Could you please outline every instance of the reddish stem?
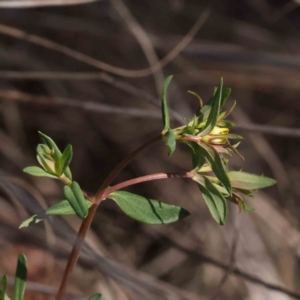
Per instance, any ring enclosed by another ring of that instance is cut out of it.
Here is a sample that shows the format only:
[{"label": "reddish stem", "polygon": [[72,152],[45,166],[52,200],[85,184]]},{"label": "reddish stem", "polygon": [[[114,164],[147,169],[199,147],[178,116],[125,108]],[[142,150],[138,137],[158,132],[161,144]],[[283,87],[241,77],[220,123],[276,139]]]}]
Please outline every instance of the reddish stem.
[{"label": "reddish stem", "polygon": [[109,188],[103,193],[103,197],[102,200],[103,200],[111,193],[124,188],[130,186],[144,182],[170,178],[191,178],[195,175],[194,172],[183,172],[181,173],[159,173],[143,176],[129,180],[123,182],[113,186]]},{"label": "reddish stem", "polygon": [[124,167],[134,159],[140,153],[156,143],[161,140],[162,136],[161,134],[140,147],[125,158],[116,166],[104,181],[95,195],[92,207],[89,210],[88,216],[83,220],[80,228],[74,245],[67,264],[59,289],[58,293],[55,300],[63,300],[66,290],[66,288],[69,278],[76,263],[87,232],[91,224],[97,208],[102,201],[103,195],[108,187],[118,174],[122,171]]},{"label": "reddish stem", "polygon": [[87,217],[83,220],[75,241],[71,254],[70,254],[68,262],[64,272],[63,279],[62,279],[58,293],[55,299],[58,300],[63,300],[65,294],[68,281],[76,263],[79,255],[80,250],[84,242],[84,239],[93,219],[94,216],[98,206],[99,205],[93,204],[89,210]]},{"label": "reddish stem", "polygon": [[104,181],[98,190],[95,196],[95,200],[96,204],[100,203],[107,188],[128,163],[132,161],[136,156],[149,147],[156,143],[162,139],[162,135],[158,136],[147,143],[143,145],[126,157],[115,167]]}]

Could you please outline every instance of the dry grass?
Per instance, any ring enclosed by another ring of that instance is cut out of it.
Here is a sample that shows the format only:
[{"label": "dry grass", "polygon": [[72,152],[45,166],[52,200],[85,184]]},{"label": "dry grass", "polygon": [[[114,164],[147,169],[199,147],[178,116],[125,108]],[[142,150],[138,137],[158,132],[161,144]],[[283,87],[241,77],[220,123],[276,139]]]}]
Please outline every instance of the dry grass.
[{"label": "dry grass", "polygon": [[[58,141],[59,145],[73,144],[75,151],[72,167],[75,179],[89,192],[94,192],[109,171],[128,153],[161,131],[158,91],[163,77],[175,74],[169,96],[174,126],[183,123],[182,116],[191,117],[197,105],[186,90],[194,90],[207,100],[220,77],[224,77],[225,85],[232,88],[232,98],[237,100],[238,108],[233,115],[234,120],[242,126],[236,130],[246,137],[240,149],[247,161],[235,160],[231,166],[252,172],[263,173],[278,180],[278,185],[267,190],[250,201],[256,213],[239,215],[236,208],[231,206],[228,224],[224,227],[217,226],[210,217],[195,186],[187,181],[167,181],[142,184],[134,188],[136,192],[183,206],[192,212],[192,216],[176,224],[163,227],[151,227],[136,223],[124,216],[113,203],[104,202],[100,208],[88,237],[85,249],[72,278],[69,299],[81,299],[95,291],[102,291],[104,300],[222,299],[281,300],[299,298],[299,218],[299,177],[299,110],[300,75],[299,66],[299,11],[296,1],[286,4],[279,1],[212,1],[156,0],[130,1],[99,1],[82,5],[32,8],[24,10],[1,9],[0,42],[1,79],[0,92],[1,121],[0,134],[1,191],[0,198],[0,271],[12,275],[18,253],[23,250],[29,258],[30,283],[27,298],[33,300],[51,299],[59,282],[79,221],[75,218],[52,218],[50,222],[20,231],[17,227],[23,219],[62,198],[62,191],[59,183],[46,179],[34,179],[22,173],[22,168],[35,163],[34,148],[38,141],[37,131],[41,130]],[[172,171],[188,169],[191,165],[182,147],[172,159],[167,158],[165,146],[160,145],[141,156],[124,171],[118,180],[165,170]]]}]

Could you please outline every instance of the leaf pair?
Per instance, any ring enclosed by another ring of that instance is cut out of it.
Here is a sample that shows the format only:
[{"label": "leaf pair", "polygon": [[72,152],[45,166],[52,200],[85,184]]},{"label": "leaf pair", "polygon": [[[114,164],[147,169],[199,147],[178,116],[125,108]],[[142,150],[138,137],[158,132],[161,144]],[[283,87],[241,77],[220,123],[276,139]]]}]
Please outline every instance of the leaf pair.
[{"label": "leaf pair", "polygon": [[[50,207],[44,212],[43,213],[38,215],[34,215],[22,222],[22,223],[19,228],[23,228],[32,225],[36,224],[42,221],[49,216],[54,215],[65,215],[63,216],[70,215],[75,215],[76,213],[75,211],[68,200],[65,199]],[[85,200],[86,201],[86,205],[89,209],[92,205],[91,201]]]},{"label": "leaf pair", "polygon": [[83,219],[87,216],[88,212],[88,206],[86,200],[78,183],[74,181],[73,181],[70,187],[65,185],[64,189],[64,193],[66,198],[69,202],[71,206],[78,216]]},{"label": "leaf pair", "polygon": [[143,223],[154,225],[167,224],[175,222],[188,216],[190,213],[184,209],[180,207],[165,203],[152,199],[141,196],[124,191],[118,191],[111,193],[108,197],[116,202],[122,211],[128,216],[134,219]]},{"label": "leaf pair", "polygon": [[206,176],[202,176],[198,174],[196,174],[193,178],[194,181],[196,181],[201,192],[204,200],[211,214],[214,219],[218,224],[223,225],[225,224],[228,210],[226,200],[223,195],[219,190]]},{"label": "leaf pair", "polygon": [[[13,300],[23,300],[25,290],[27,275],[27,260],[25,255],[24,254],[20,254],[18,258],[17,266],[16,270],[14,288],[14,295]],[[2,287],[0,291],[0,300],[10,300],[6,293],[7,281],[7,277],[3,275],[2,282]]]},{"label": "leaf pair", "polygon": [[172,129],[170,127],[170,120],[168,108],[167,103],[167,90],[173,76],[168,76],[170,77],[167,77],[164,83],[162,94],[162,115],[164,126],[162,133],[165,137],[166,144],[168,149],[168,155],[171,156],[174,152],[176,148],[176,139]]},{"label": "leaf pair", "polygon": [[55,142],[49,137],[40,132],[39,133],[40,137],[44,144],[39,144],[37,147],[37,158],[39,162],[43,169],[39,167],[33,166],[25,168],[23,171],[30,174],[34,176],[38,176],[54,178],[59,178],[64,174],[71,182],[72,176],[69,167],[68,167],[71,161],[73,153],[72,152],[72,145],[67,145],[62,154],[60,151]]}]

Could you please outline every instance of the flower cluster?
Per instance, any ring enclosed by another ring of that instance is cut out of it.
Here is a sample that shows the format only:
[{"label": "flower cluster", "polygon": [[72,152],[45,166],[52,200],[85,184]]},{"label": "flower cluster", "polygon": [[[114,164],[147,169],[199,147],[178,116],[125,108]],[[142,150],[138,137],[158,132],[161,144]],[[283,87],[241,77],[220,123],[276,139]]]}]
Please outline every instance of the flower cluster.
[{"label": "flower cluster", "polygon": [[[220,224],[225,224],[227,213],[227,200],[237,204],[240,210],[252,211],[253,209],[246,205],[242,195],[253,197],[253,191],[270,186],[275,184],[275,180],[267,177],[250,174],[244,172],[229,171],[228,163],[231,156],[235,154],[243,158],[237,149],[238,146],[243,137],[230,133],[230,128],[236,126],[234,123],[226,119],[233,110],[236,104],[236,101],[229,110],[221,111],[231,93],[230,88],[223,88],[223,79],[220,80],[219,85],[215,88],[211,98],[205,106],[200,96],[193,92],[189,92],[199,100],[200,108],[193,118],[188,121],[187,125],[172,129],[170,128],[169,117],[166,101],[166,91],[172,77],[168,77],[165,82],[162,100],[162,110],[165,127],[163,133],[170,155],[175,151],[177,141],[187,144],[192,150],[191,154],[194,174],[193,179],[198,185],[204,199],[214,219]],[[233,140],[239,141],[233,145],[231,142]]]}]

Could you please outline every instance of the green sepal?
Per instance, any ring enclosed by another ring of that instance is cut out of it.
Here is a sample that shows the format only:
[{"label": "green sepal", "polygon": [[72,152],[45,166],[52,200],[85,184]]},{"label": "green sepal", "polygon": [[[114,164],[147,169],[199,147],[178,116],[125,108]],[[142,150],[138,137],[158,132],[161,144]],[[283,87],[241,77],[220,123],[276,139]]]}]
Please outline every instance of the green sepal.
[{"label": "green sepal", "polygon": [[[54,215],[61,215],[65,216],[70,215],[75,215],[76,213],[70,204],[68,200],[65,199],[50,207],[45,211],[42,213],[38,215],[34,215],[22,222],[22,223],[19,228],[23,228],[32,225],[36,224],[42,221],[49,216]],[[85,199],[88,210],[92,205],[91,201],[86,200]]]},{"label": "green sepal", "polygon": [[176,148],[176,139],[172,129],[170,127],[165,135],[166,137],[166,143],[168,150],[168,155],[171,156],[174,152]]},{"label": "green sepal", "polygon": [[88,300],[100,300],[102,296],[102,295],[98,293],[99,294],[96,294],[90,297]]},{"label": "green sepal", "polygon": [[55,164],[56,170],[56,174],[59,176],[61,176],[65,171],[69,165],[72,159],[73,154],[72,149],[72,145],[68,144],[64,150],[61,156],[57,162],[56,160],[56,166]]},{"label": "green sepal", "polygon": [[194,181],[196,181],[201,192],[204,200],[213,218],[218,224],[223,225],[225,224],[228,210],[226,200],[222,194],[208,178],[204,176],[204,177],[198,174],[196,174],[193,178]]},{"label": "green sepal", "polygon": [[197,150],[199,154],[204,156],[207,160],[212,169],[216,176],[220,181],[222,185],[223,185],[231,196],[232,190],[229,178],[228,178],[226,170],[225,170],[223,162],[219,154],[214,148],[209,145],[205,143],[198,143],[200,144],[196,144],[199,146]]},{"label": "green sepal", "polygon": [[73,180],[71,187],[67,186],[64,187],[64,193],[66,198],[78,216],[83,219],[87,216],[88,212],[88,208],[86,204],[86,201],[78,183],[74,181]]},{"label": "green sepal", "polygon": [[169,76],[165,79],[162,94],[162,116],[163,120],[164,128],[162,132],[164,134],[167,132],[170,127],[170,120],[168,108],[167,103],[167,90],[170,83],[173,77],[173,75]]},{"label": "green sepal", "polygon": [[[40,132],[38,132],[41,139],[49,148],[53,150],[53,155],[55,159],[55,161],[58,161],[60,158],[62,154],[61,152],[54,141],[51,138],[39,131]],[[72,181],[72,175],[70,170],[68,166],[65,171],[65,174],[68,179]]]},{"label": "green sepal", "polygon": [[205,125],[203,129],[198,135],[200,136],[204,136],[210,133],[213,129],[216,126],[220,110],[221,105],[222,95],[223,80],[221,77],[221,79],[216,92],[212,99],[211,105],[211,109]]},{"label": "green sepal", "polygon": [[234,127],[239,126],[233,122],[226,120],[220,120],[222,121],[218,122],[218,126],[221,127]]},{"label": "green sepal", "polygon": [[31,166],[23,169],[23,172],[27,173],[33,176],[43,177],[47,177],[57,179],[58,177],[54,175],[47,173],[46,171],[39,167],[35,166]]},{"label": "green sepal", "polygon": [[251,174],[243,172],[230,171],[232,172],[228,172],[228,174],[232,187],[244,190],[250,190],[248,191],[256,190],[268,187],[274,185],[277,181],[273,179],[268,177]]},{"label": "green sepal", "polygon": [[14,291],[14,300],[23,300],[25,290],[27,275],[27,260],[25,255],[24,254],[20,254],[18,258],[18,260],[15,278]]},{"label": "green sepal", "polygon": [[184,209],[180,207],[165,203],[138,195],[134,194],[124,191],[117,191],[108,195],[107,197],[115,201],[124,213],[131,218],[146,224],[154,225],[167,224],[175,222],[186,217],[190,215],[190,213]]}]

